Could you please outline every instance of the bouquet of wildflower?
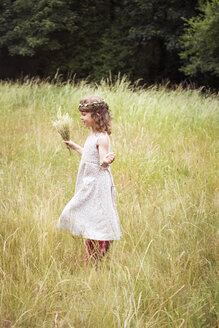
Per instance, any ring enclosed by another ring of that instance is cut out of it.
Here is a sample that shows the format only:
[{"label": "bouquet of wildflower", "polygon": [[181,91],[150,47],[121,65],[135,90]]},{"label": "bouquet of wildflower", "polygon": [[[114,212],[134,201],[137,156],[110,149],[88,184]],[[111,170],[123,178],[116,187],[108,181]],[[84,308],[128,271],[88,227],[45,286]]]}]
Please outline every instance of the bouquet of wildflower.
[{"label": "bouquet of wildflower", "polygon": [[[57,120],[55,121],[53,121],[53,125],[56,129],[59,134],[60,134],[64,141],[66,141],[70,140],[70,127],[72,123],[72,120],[67,113],[62,115],[60,106],[57,113]],[[70,154],[71,154],[70,148],[68,147]]]}]

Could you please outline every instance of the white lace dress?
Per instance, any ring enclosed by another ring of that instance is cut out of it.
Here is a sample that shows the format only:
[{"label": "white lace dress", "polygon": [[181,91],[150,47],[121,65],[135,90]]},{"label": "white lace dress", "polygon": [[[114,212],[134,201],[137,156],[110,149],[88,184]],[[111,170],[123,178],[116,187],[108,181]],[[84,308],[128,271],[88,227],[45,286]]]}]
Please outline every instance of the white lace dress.
[{"label": "white lace dress", "polygon": [[116,208],[115,189],[111,172],[110,167],[104,168],[100,166],[98,149],[97,148],[97,141],[101,133],[89,135],[86,141],[84,147],[77,178],[74,196],[65,207],[58,221],[57,226],[58,228],[70,231],[73,235],[82,236],[83,238],[97,240],[119,240],[121,235],[120,229],[119,220]]}]

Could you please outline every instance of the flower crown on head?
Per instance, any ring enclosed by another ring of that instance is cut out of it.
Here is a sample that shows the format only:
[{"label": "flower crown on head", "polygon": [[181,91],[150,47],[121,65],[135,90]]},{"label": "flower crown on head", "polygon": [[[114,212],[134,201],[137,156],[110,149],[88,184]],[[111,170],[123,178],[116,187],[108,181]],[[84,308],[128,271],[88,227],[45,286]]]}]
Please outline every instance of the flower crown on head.
[{"label": "flower crown on head", "polygon": [[104,99],[103,101],[97,102],[88,103],[84,104],[79,104],[79,108],[80,107],[95,106],[96,105],[105,103]]}]

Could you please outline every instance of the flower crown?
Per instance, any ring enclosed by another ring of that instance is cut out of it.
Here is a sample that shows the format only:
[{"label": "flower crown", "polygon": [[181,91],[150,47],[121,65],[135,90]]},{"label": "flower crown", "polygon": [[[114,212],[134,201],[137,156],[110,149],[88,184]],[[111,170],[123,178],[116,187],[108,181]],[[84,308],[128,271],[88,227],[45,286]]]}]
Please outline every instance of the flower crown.
[{"label": "flower crown", "polygon": [[104,102],[106,101],[102,101],[98,102],[95,102],[83,104],[79,104],[79,108],[80,107],[95,106],[96,105],[106,103]]}]

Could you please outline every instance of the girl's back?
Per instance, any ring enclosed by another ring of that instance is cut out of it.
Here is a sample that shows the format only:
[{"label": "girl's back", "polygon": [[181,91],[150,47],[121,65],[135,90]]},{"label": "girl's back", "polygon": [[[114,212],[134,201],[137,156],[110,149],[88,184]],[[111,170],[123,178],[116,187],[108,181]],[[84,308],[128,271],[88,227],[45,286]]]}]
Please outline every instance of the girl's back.
[{"label": "girl's back", "polygon": [[91,134],[87,139],[84,145],[84,147],[81,162],[90,162],[95,164],[100,165],[98,148],[97,147],[98,138],[103,135],[106,135],[109,141],[108,153],[110,150],[110,142],[108,134],[98,133],[94,133],[96,134]]}]

